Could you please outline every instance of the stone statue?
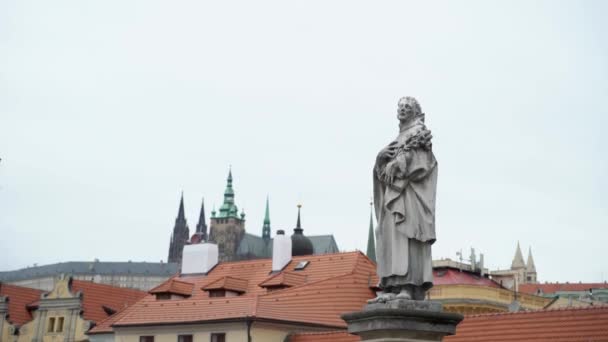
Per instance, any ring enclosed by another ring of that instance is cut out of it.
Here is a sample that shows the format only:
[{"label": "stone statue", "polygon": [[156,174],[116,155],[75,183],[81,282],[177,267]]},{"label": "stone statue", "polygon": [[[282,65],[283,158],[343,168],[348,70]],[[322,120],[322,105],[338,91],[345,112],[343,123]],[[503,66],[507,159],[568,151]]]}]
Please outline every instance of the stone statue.
[{"label": "stone statue", "polygon": [[437,162],[432,152],[431,133],[425,126],[424,115],[417,100],[411,96],[399,99],[397,114],[399,122],[399,135],[378,153],[373,173],[374,189],[374,205],[378,224],[375,232],[377,240],[377,271],[380,278],[380,287],[383,292],[369,303],[384,302],[396,299],[424,300],[426,291],[432,287],[432,267],[431,246],[435,241],[435,207],[437,176]]}]

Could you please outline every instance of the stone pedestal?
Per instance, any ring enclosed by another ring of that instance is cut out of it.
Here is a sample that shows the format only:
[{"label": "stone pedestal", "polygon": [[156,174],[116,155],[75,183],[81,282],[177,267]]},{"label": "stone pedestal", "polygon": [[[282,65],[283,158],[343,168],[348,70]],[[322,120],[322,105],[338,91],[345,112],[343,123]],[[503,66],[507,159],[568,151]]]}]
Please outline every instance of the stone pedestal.
[{"label": "stone pedestal", "polygon": [[457,326],[463,318],[461,314],[443,312],[441,303],[430,301],[400,300],[393,300],[385,303],[367,304],[363,311],[344,314],[342,318],[348,323],[348,332],[360,336],[362,341],[375,342],[408,342],[441,341],[444,336],[454,334]]}]

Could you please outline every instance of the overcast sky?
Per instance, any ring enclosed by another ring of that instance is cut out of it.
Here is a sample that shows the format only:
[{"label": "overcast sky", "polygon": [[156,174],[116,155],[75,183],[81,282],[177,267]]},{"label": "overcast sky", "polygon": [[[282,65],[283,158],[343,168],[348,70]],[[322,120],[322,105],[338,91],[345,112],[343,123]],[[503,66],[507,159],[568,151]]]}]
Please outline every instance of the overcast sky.
[{"label": "overcast sky", "polygon": [[194,231],[203,195],[208,209],[221,204],[228,168],[232,165],[237,205],[247,213],[246,231],[261,235],[265,198],[269,194],[272,230],[294,228],[298,202],[302,203],[302,221],[305,234],[334,234],[341,250],[365,250],[370,212],[371,172],[376,153],[397,135],[396,105],[400,96],[415,96],[420,102],[434,137],[433,149],[439,162],[437,213],[437,241],[433,249],[434,258],[455,257],[458,249],[468,256],[471,246],[484,253],[488,268],[509,268],[518,240],[526,256],[531,245],[540,281],[605,281],[608,277],[608,144],[602,130],[608,129],[608,40],[607,1],[406,2],[302,1],[16,1],[0,1],[0,271],[63,261],[165,261],[182,189],[189,226]]}]

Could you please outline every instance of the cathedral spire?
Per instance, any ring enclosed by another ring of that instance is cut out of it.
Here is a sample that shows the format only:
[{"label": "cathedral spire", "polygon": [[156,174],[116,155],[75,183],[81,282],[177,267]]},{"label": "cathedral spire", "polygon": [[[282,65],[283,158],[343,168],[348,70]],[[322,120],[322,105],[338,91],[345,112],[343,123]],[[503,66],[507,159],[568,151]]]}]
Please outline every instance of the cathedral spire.
[{"label": "cathedral spire", "polygon": [[202,200],[201,211],[200,209],[199,219],[198,223],[196,227],[196,233],[198,233],[202,235],[203,239],[206,239],[207,233],[206,217],[205,216],[204,197]]},{"label": "cathedral spire", "polygon": [[168,262],[175,263],[181,263],[183,250],[183,247],[189,239],[189,230],[186,219],[185,214],[184,206],[183,191],[182,192],[178,212],[172,234],[169,249]]},{"label": "cathedral spire", "polygon": [[536,271],[535,265],[532,254],[531,249],[531,247],[529,247],[528,256],[526,267],[526,271],[530,273],[535,273]]},{"label": "cathedral spire", "polygon": [[523,257],[520,246],[519,241],[518,241],[515,255],[512,262],[511,269],[518,269],[525,268],[526,266],[524,262]]},{"label": "cathedral spire", "polygon": [[184,203],[183,196],[183,192],[182,190],[180,204],[179,206],[178,215],[176,219],[176,223],[179,222],[184,222],[186,221],[185,216]]},{"label": "cathedral spire", "polygon": [[366,254],[372,261],[376,262],[375,240],[374,238],[373,219],[373,203],[370,203],[370,217],[369,226],[368,239],[367,250]]},{"label": "cathedral spire", "polygon": [[222,205],[219,210],[219,214],[218,217],[223,218],[239,218],[237,205],[236,207],[234,199],[235,196],[232,183],[233,183],[233,179],[231,169],[230,167],[227,182],[224,194],[224,201]]},{"label": "cathedral spire", "polygon": [[266,201],[265,215],[263,223],[263,227],[262,238],[267,241],[270,239],[271,231],[270,223],[269,208],[269,200],[268,195]]}]

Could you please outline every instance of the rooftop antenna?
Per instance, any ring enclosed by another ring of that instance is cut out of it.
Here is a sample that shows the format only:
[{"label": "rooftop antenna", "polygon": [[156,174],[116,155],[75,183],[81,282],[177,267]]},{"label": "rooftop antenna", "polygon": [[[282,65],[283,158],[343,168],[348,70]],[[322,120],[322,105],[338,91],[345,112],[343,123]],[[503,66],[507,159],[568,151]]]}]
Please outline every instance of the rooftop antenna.
[{"label": "rooftop antenna", "polygon": [[462,272],[462,264],[463,260],[462,253],[462,249],[460,249],[460,250],[456,252],[456,256],[457,255],[459,259],[458,258],[459,262],[459,271]]}]

